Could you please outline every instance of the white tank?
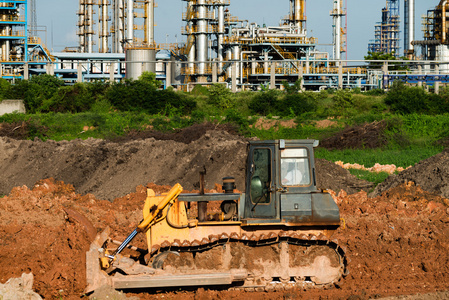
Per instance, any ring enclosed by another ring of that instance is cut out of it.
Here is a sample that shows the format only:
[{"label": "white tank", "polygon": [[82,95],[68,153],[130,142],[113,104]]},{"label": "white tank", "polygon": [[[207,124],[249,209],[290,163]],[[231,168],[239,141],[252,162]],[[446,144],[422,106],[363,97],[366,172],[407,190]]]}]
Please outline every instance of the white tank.
[{"label": "white tank", "polygon": [[145,71],[156,73],[156,51],[151,49],[127,49],[125,58],[126,62],[126,79],[137,79]]},{"label": "white tank", "polygon": [[[449,46],[447,45],[438,45],[436,48],[436,55],[435,60],[438,61],[443,62],[447,62],[449,63]],[[441,64],[439,66],[439,70],[441,74],[449,74],[449,64]]]}]

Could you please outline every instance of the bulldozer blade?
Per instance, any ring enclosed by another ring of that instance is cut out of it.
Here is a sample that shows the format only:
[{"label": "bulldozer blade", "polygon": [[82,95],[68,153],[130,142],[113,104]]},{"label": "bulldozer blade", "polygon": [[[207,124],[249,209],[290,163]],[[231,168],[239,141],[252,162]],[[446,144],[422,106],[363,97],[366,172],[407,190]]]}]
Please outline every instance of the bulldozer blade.
[{"label": "bulldozer blade", "polygon": [[175,287],[202,286],[227,285],[231,285],[235,282],[241,282],[248,278],[248,273],[244,270],[232,271],[231,272],[203,274],[179,275],[147,276],[143,275],[131,276],[132,275],[126,276],[114,277],[112,280],[113,288],[118,290],[125,289],[152,288]]},{"label": "bulldozer blade", "polygon": [[100,251],[107,240],[109,236],[110,232],[110,228],[108,226],[104,231],[96,236],[94,240],[91,244],[88,252],[86,252],[86,276],[87,286],[85,290],[86,294],[90,293],[94,291],[100,287],[106,285],[112,285],[111,281],[107,274],[101,270],[100,261]]}]

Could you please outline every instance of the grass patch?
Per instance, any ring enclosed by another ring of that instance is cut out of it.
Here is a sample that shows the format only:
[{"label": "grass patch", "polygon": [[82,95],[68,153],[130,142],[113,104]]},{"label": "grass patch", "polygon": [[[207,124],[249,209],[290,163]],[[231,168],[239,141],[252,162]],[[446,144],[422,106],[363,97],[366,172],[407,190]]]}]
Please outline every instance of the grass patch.
[{"label": "grass patch", "polygon": [[315,156],[318,158],[322,158],[333,162],[342,161],[345,163],[357,163],[368,168],[373,167],[375,163],[384,164],[382,165],[391,164],[405,168],[409,166],[412,166],[421,161],[437,154],[441,152],[444,148],[443,146],[433,145],[435,146],[423,147],[419,145],[417,146],[410,146],[405,149],[395,149],[391,150],[385,149],[374,149],[354,150],[350,149],[342,150],[336,150],[330,151],[323,148],[316,149]]},{"label": "grass patch", "polygon": [[386,172],[372,172],[364,170],[350,169],[349,168],[349,172],[353,175],[360,179],[365,180],[371,182],[376,186],[390,176],[391,175]]}]

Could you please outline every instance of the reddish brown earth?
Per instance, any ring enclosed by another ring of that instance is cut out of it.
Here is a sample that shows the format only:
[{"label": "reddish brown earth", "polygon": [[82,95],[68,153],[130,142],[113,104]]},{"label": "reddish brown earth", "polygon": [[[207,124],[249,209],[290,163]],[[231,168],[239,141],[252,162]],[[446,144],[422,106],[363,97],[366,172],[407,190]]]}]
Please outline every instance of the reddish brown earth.
[{"label": "reddish brown earth", "polygon": [[[9,278],[20,277],[23,272],[31,272],[35,275],[33,289],[46,299],[81,299],[85,285],[85,254],[94,233],[73,215],[77,213],[85,217],[98,232],[109,226],[114,239],[123,240],[135,227],[141,219],[146,186],[161,192],[168,190],[175,179],[184,173],[197,177],[197,173],[187,168],[197,165],[199,170],[206,165],[208,188],[214,188],[214,182],[219,183],[223,173],[229,174],[235,171],[238,179],[244,171],[244,165],[235,166],[237,160],[244,162],[245,140],[222,131],[209,131],[189,144],[151,139],[111,143],[97,140],[65,142],[18,141],[0,137],[0,187],[5,195],[0,200],[0,283],[5,283]],[[393,184],[373,198],[369,198],[366,193],[356,191],[366,187],[366,183],[358,181],[342,168],[324,161],[317,161],[320,187],[329,187],[338,193],[334,198],[340,207],[343,223],[334,236],[347,251],[350,274],[335,287],[329,289],[295,290],[267,293],[207,290],[203,289],[185,292],[161,291],[157,293],[126,294],[142,299],[240,299],[245,297],[253,299],[362,299],[432,293],[419,299],[445,299],[449,290],[449,201],[442,196],[446,180],[444,176],[446,157],[443,153],[436,159],[429,159],[425,165],[429,172],[412,171],[424,166],[420,164],[412,168],[406,180]],[[55,175],[65,174],[69,183],[50,179],[34,180],[34,176],[52,175],[52,171]],[[421,175],[427,177],[432,176],[435,188],[416,185]],[[107,196],[98,191],[109,186],[108,181],[120,186]],[[140,234],[132,243],[137,246],[146,247],[144,236]],[[150,165],[146,160],[154,164],[154,175],[139,173]],[[186,190],[193,190],[198,179],[187,178]],[[83,186],[95,179],[97,187],[91,186],[92,195]],[[160,185],[166,179],[168,186],[148,184],[155,177]],[[170,160],[179,160],[169,166],[163,167]],[[14,172],[15,165],[10,160],[15,160],[18,169]],[[198,147],[196,155],[190,147]],[[18,187],[6,188],[6,183]],[[71,159],[77,160],[78,164],[72,163]],[[30,182],[17,184],[20,180]],[[125,184],[119,184],[120,177]],[[101,200],[115,198],[113,201]]]},{"label": "reddish brown earth", "polygon": [[[335,197],[340,206],[344,224],[334,236],[347,251],[350,274],[341,282],[341,286],[324,290],[291,291],[268,293],[251,293],[246,296],[258,299],[284,299],[294,297],[341,299],[357,296],[362,298],[423,293],[449,290],[449,260],[449,230],[448,199],[427,193],[413,184],[403,184],[375,198],[368,198],[365,191],[348,196],[344,191]],[[98,231],[110,225],[115,239],[122,240],[134,229],[141,217],[141,209],[145,196],[145,187],[139,186],[136,192],[111,202],[97,199],[91,195],[82,196],[73,192],[73,187],[53,180],[44,180],[37,183],[32,190],[25,187],[17,187],[0,201],[0,242],[1,246],[0,265],[0,283],[12,277],[19,277],[24,272],[32,272],[35,276],[34,290],[45,298],[80,299],[85,287],[85,254],[90,242],[90,238],[83,225],[66,214],[67,208],[77,211],[89,219]],[[160,298],[164,295],[172,299],[208,299],[212,298],[235,299],[243,297],[246,292],[197,290],[192,292],[172,292],[165,294],[134,294],[142,299]],[[137,246],[146,247],[142,234],[132,243]],[[159,191],[166,191],[169,187],[149,186]]]}]

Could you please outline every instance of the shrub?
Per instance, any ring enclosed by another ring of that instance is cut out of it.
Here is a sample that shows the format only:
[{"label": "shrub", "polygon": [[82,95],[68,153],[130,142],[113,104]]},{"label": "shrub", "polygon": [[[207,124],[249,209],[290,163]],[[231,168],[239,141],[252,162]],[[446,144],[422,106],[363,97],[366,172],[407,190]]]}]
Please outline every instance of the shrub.
[{"label": "shrub", "polygon": [[292,117],[301,115],[308,112],[314,111],[316,108],[316,103],[313,97],[308,93],[297,93],[295,94],[287,94],[284,99],[284,100],[279,102],[277,106],[277,110],[280,116],[285,117]]},{"label": "shrub", "polygon": [[208,102],[213,105],[217,106],[222,109],[229,109],[235,107],[235,101],[233,93],[224,85],[222,84],[213,84],[209,89],[209,100]]},{"label": "shrub", "polygon": [[191,112],[196,107],[196,103],[192,100],[171,90],[157,90],[155,86],[142,80],[126,80],[123,82],[115,83],[106,91],[106,99],[116,108],[122,111],[144,111],[153,114],[165,113],[167,107],[171,108],[180,109],[180,112],[187,114]]},{"label": "shrub", "polygon": [[0,100],[8,98],[8,95],[11,84],[6,80],[2,78],[0,78]]},{"label": "shrub", "polygon": [[156,89],[156,88],[160,87],[162,83],[160,81],[156,80],[156,74],[151,72],[145,71],[138,77],[138,80],[145,84],[150,85],[151,87]]},{"label": "shrub", "polygon": [[72,86],[68,86],[60,87],[54,94],[50,99],[45,99],[39,109],[42,112],[68,112],[73,113],[86,111],[90,109],[92,105],[94,100],[90,96],[85,84],[81,83],[77,83]]},{"label": "shrub", "polygon": [[275,113],[277,103],[279,99],[279,91],[275,90],[269,90],[267,91],[261,91],[256,94],[249,104],[249,109],[255,114],[266,115],[270,114]]},{"label": "shrub", "polygon": [[36,76],[32,76],[30,80],[20,80],[10,87],[9,97],[16,99],[23,99],[25,103],[25,107],[29,113],[34,113],[38,111],[44,100],[50,99],[58,90],[58,89],[64,85],[63,81],[54,76],[44,74]]},{"label": "shrub", "polygon": [[282,82],[282,84],[286,93],[289,94],[293,94],[298,93],[301,89],[301,79],[299,79],[292,85],[291,85],[286,81]]},{"label": "shrub", "polygon": [[397,81],[393,83],[393,84],[385,99],[385,103],[389,106],[392,112],[401,114],[424,113],[428,111],[428,97],[426,93],[422,88],[416,87],[409,87],[401,82]]}]

